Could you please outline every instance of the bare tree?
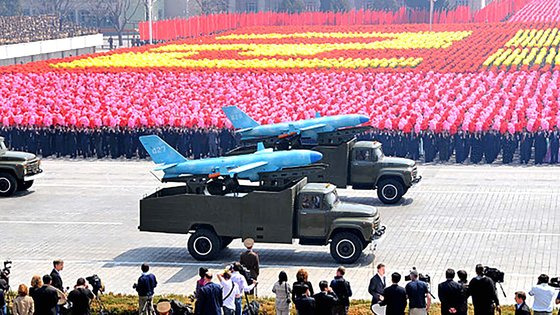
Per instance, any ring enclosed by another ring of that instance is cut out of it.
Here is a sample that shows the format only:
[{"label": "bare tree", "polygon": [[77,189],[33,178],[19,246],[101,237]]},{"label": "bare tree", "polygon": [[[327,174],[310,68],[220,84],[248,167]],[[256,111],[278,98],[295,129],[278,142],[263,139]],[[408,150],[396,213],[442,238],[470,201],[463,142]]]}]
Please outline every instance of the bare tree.
[{"label": "bare tree", "polygon": [[89,2],[88,9],[90,13],[95,19],[96,24],[97,28],[101,28],[101,21],[106,19],[109,14],[107,7],[104,3],[104,0],[89,0]]},{"label": "bare tree", "polygon": [[103,0],[104,8],[105,6],[109,18],[118,35],[119,46],[123,46],[123,31],[127,25],[135,15],[140,6],[143,1],[139,0]]},{"label": "bare tree", "polygon": [[227,12],[228,10],[228,1],[226,0],[195,0],[195,2],[200,9],[201,13],[204,14],[220,13]]}]

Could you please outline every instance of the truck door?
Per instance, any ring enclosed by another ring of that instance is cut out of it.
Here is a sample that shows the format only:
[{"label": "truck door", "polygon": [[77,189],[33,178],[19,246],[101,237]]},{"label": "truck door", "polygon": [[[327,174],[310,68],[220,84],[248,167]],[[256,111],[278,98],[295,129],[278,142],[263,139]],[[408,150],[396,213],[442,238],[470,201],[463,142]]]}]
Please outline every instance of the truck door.
[{"label": "truck door", "polygon": [[298,233],[300,238],[320,238],[325,236],[327,227],[326,226],[326,212],[322,194],[313,194],[307,193],[299,195],[298,216]]},{"label": "truck door", "polygon": [[374,184],[374,165],[376,161],[376,158],[372,149],[370,148],[353,148],[351,156],[351,184],[365,185]]}]

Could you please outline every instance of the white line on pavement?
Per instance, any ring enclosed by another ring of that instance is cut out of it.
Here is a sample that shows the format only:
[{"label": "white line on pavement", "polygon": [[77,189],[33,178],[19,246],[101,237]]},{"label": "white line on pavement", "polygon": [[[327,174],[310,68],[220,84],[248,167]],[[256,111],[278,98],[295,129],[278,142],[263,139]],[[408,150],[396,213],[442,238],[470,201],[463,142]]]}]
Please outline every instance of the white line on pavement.
[{"label": "white line on pavement", "polygon": [[6,220],[4,221],[0,221],[0,224],[34,224],[57,225],[120,225],[124,224],[120,222],[95,222],[73,221],[68,221],[64,222],[54,221],[36,221],[10,220]]},{"label": "white line on pavement", "polygon": [[419,229],[412,229],[411,232],[424,233],[435,234],[433,233],[458,234],[476,234],[499,235],[522,236],[546,236],[559,237],[560,233],[546,233],[524,232],[513,232],[491,231],[477,231],[455,230],[437,230],[429,229],[425,230]]}]

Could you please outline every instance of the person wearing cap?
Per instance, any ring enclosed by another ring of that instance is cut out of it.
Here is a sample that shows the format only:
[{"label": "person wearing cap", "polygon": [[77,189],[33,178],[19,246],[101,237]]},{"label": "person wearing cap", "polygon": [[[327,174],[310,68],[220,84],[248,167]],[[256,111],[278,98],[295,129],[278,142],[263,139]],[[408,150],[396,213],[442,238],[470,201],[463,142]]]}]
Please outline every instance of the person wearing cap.
[{"label": "person wearing cap", "polygon": [[79,278],[74,288],[74,290],[69,293],[68,297],[68,301],[72,303],[71,315],[90,315],[90,302],[94,299],[94,295],[91,290],[87,287],[86,282],[84,278]]},{"label": "person wearing cap", "polygon": [[412,270],[410,273],[410,277],[411,281],[406,285],[405,289],[407,296],[409,300],[409,315],[426,315],[430,307],[431,303],[431,297],[429,293],[428,285],[424,282],[418,280],[419,274],[417,270]]},{"label": "person wearing cap", "polygon": [[243,243],[246,248],[245,252],[241,253],[240,258],[240,262],[242,266],[246,267],[249,271],[252,279],[257,281],[259,274],[259,257],[257,253],[253,251],[254,241],[252,238],[246,238]]},{"label": "person wearing cap", "polygon": [[156,307],[156,310],[159,315],[169,315],[171,312],[171,306],[170,302],[166,301],[162,301],[158,303]]}]

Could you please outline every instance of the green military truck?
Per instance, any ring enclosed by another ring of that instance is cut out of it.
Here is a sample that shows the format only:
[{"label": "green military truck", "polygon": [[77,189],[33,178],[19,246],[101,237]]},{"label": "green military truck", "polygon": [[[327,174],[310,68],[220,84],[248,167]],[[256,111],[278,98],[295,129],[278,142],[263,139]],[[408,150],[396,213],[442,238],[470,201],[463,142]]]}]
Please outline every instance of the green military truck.
[{"label": "green military truck", "polygon": [[332,145],[325,142],[311,149],[323,153],[323,159],[318,162],[326,164],[324,171],[309,175],[309,182],[333,183],[339,188],[350,186],[354,189],[377,189],[378,198],[385,204],[393,204],[399,202],[408,189],[420,181],[421,177],[418,173],[416,162],[409,159],[394,157],[388,157],[383,154],[381,142],[373,141],[359,141],[354,139],[338,144]]},{"label": "green military truck", "polygon": [[0,197],[8,197],[13,195],[17,191],[21,191],[29,189],[33,184],[34,180],[42,175],[42,171],[40,167],[40,160],[36,155],[29,153],[13,151],[8,150],[4,142],[4,138],[0,136]]},{"label": "green military truck", "polygon": [[237,193],[223,196],[189,193],[187,186],[163,188],[140,200],[140,231],[186,234],[190,234],[187,247],[191,256],[198,260],[212,260],[235,239],[253,238],[255,242],[292,244],[294,239],[299,239],[299,245],[330,245],[330,253],[338,263],[350,264],[356,261],[368,245],[377,246],[377,242],[385,231],[385,227],[381,225],[379,212],[375,207],[364,205],[341,202],[338,197],[336,187],[331,184],[314,183],[308,184],[304,178],[280,190],[268,190],[260,186],[240,186]]}]

